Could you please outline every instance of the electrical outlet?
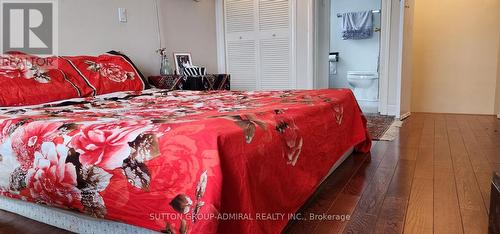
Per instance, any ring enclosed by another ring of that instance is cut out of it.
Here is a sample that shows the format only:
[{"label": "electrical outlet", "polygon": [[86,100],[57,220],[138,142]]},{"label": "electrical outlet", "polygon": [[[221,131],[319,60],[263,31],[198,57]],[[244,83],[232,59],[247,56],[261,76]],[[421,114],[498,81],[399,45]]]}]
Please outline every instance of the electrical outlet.
[{"label": "electrical outlet", "polygon": [[118,12],[119,22],[126,23],[128,19],[127,13],[127,9],[123,8],[118,8]]}]

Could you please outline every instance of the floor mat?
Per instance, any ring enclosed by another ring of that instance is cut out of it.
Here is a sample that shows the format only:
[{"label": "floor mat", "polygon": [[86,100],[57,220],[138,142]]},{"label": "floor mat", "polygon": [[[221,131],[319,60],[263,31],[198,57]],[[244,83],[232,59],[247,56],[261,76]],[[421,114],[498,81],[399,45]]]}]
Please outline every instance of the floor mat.
[{"label": "floor mat", "polygon": [[395,117],[391,116],[371,115],[366,115],[366,117],[368,121],[367,125],[370,135],[372,138],[372,140],[381,140],[384,135],[389,129],[394,122],[395,121]]}]

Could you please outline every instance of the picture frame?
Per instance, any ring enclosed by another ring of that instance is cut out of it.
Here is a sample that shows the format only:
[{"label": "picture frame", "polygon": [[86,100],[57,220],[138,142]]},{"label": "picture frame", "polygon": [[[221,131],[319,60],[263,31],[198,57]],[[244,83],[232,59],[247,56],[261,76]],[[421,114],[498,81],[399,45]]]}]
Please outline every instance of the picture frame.
[{"label": "picture frame", "polygon": [[174,57],[176,73],[180,75],[182,71],[185,67],[192,67],[193,65],[192,60],[191,53],[174,53]]}]

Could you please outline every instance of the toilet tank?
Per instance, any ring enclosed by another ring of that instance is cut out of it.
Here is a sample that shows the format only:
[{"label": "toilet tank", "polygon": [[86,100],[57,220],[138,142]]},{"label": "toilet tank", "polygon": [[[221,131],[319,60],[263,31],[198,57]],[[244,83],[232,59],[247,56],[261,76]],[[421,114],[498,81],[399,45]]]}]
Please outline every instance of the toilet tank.
[{"label": "toilet tank", "polygon": [[347,78],[350,79],[377,79],[379,78],[379,74],[376,72],[357,71],[356,71],[349,71],[347,74]]}]

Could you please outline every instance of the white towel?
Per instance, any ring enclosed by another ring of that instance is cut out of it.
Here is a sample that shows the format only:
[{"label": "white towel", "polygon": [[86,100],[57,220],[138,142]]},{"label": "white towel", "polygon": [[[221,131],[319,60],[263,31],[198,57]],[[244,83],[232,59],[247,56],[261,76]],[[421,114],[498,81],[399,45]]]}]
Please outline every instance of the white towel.
[{"label": "white towel", "polygon": [[373,18],[373,13],[370,9],[370,11],[356,12],[345,13],[341,15],[343,20],[342,36],[343,40],[351,40],[368,39],[372,37],[374,29]]}]

